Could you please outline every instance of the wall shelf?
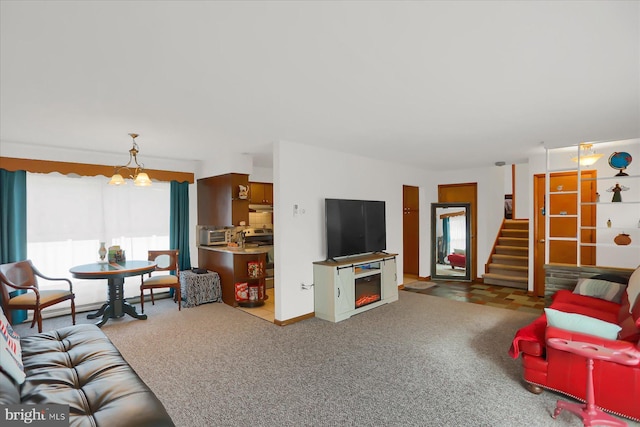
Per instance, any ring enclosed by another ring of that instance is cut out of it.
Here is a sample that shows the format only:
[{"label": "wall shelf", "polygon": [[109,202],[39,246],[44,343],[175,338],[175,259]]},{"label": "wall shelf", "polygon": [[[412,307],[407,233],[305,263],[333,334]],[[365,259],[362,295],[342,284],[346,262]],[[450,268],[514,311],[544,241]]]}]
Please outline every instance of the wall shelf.
[{"label": "wall shelf", "polygon": [[[640,262],[640,229],[638,225],[640,218],[640,139],[593,143],[592,148],[598,153],[605,154],[595,163],[586,167],[577,162],[582,154],[579,144],[569,147],[550,148],[546,149],[547,158],[545,198],[545,209],[547,213],[545,217],[545,264],[560,263],[579,265],[601,265],[624,268],[635,268]],[[633,159],[625,171],[628,176],[617,176],[619,170],[609,166],[609,156],[615,152],[628,152]],[[631,245],[618,245],[612,240],[621,233],[630,235]],[[620,193],[622,201],[612,201],[614,194],[611,190],[617,182],[626,189]],[[609,219],[613,226],[605,225]],[[571,214],[558,214],[558,212],[566,212]]]}]

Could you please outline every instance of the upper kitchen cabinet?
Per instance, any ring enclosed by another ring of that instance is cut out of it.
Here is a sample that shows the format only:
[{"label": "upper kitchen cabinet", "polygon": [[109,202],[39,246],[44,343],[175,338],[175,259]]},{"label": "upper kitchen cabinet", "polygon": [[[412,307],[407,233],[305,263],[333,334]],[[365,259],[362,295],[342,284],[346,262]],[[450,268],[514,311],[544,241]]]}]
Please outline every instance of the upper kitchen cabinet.
[{"label": "upper kitchen cabinet", "polygon": [[273,205],[273,183],[254,182],[250,182],[250,203],[255,204],[269,205]]},{"label": "upper kitchen cabinet", "polygon": [[197,200],[198,210],[198,225],[224,226],[239,225],[243,220],[245,224],[249,224],[249,202],[248,198],[241,198],[240,194],[240,185],[249,188],[248,175],[244,174],[231,173],[197,180],[197,188],[198,196]]}]

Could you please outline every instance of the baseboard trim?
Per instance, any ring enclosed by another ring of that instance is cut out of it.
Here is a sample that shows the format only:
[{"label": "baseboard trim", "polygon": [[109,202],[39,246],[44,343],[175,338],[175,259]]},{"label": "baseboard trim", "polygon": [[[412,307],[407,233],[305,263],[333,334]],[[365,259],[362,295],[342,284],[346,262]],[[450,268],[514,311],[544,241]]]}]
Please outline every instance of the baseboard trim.
[{"label": "baseboard trim", "polygon": [[279,326],[285,326],[315,317],[315,312],[312,312],[307,314],[289,319],[283,320],[274,319],[274,324],[278,325]]}]

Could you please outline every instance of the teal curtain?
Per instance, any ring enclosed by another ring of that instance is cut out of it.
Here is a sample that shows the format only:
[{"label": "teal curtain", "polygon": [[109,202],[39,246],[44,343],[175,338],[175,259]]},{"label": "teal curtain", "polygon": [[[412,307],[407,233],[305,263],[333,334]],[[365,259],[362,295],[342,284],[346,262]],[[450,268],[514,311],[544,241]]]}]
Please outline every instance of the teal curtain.
[{"label": "teal curtain", "polygon": [[[0,264],[26,260],[27,256],[27,234],[26,229],[27,225],[26,178],[26,170],[12,172],[0,168]],[[13,310],[11,322],[14,324],[22,322],[27,318],[27,310]],[[24,291],[14,291],[19,294]]]},{"label": "teal curtain", "polygon": [[170,248],[179,250],[179,266],[180,270],[186,270],[191,268],[189,242],[189,182],[184,182],[180,183],[176,181],[171,181],[170,185]]},{"label": "teal curtain", "polygon": [[450,236],[449,238],[450,232],[449,217],[446,217],[442,219],[443,223],[443,251],[445,258],[450,252]]}]

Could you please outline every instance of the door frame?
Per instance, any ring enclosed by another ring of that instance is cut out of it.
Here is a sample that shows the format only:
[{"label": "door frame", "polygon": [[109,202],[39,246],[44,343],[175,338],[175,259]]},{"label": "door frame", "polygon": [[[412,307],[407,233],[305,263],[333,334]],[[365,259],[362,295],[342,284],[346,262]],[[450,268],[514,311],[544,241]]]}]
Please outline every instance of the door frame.
[{"label": "door frame", "polygon": [[[547,237],[545,220],[538,215],[541,209],[546,209],[546,174],[534,174],[533,179],[533,257],[533,275],[534,291],[535,295],[541,297],[545,295],[545,279],[544,266],[546,263],[546,241]],[[575,174],[578,186],[582,185],[584,177],[590,178],[594,178],[598,175],[596,170],[585,170],[581,171],[580,179],[577,176],[578,170],[573,171],[550,173],[548,177]],[[583,224],[578,224],[577,237],[577,244],[580,250],[576,252],[577,256],[576,265],[581,264],[581,260],[583,256],[583,250],[581,247],[583,233],[581,227]],[[586,224],[595,224],[596,217],[596,213],[594,208]],[[577,200],[578,205],[576,209],[582,209],[582,200]],[[587,250],[594,250],[592,256],[595,264],[595,247]],[[596,238],[595,233],[589,237],[595,241]],[[541,198],[539,195],[541,185],[543,191]],[[592,190],[591,198],[595,193],[595,189]],[[542,241],[539,240],[542,235]]]},{"label": "door frame", "polygon": [[[477,276],[477,195],[477,183],[460,183],[456,184],[438,184],[438,203],[445,203],[466,202],[470,203],[471,238],[470,276],[471,282],[476,282],[479,280]],[[472,195],[470,198],[456,195],[463,189],[470,191]]]}]

